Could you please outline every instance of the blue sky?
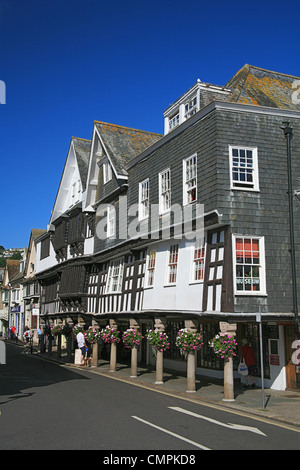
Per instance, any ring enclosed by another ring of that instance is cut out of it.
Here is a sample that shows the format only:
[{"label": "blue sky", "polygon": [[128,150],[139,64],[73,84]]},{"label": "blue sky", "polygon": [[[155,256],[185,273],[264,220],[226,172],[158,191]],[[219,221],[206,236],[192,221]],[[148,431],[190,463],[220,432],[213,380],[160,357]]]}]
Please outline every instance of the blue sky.
[{"label": "blue sky", "polygon": [[70,142],[72,136],[91,139],[94,119],[159,133],[163,133],[163,111],[199,79],[205,82],[223,86],[245,63],[300,77],[299,45],[300,5],[299,0],[292,0],[286,4],[279,0],[244,1],[236,0],[207,2],[202,0],[168,1],[164,0],[147,2],[113,0],[106,2],[99,0],[0,0],[0,79],[6,83],[6,105],[0,105],[1,203],[0,244],[7,248],[28,246],[31,228],[46,228],[49,222]]}]

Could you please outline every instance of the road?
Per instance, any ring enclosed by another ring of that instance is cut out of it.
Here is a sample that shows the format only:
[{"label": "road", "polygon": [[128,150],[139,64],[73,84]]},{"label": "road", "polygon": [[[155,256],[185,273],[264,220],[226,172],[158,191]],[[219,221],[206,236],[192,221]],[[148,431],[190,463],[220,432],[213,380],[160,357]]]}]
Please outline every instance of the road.
[{"label": "road", "polygon": [[0,450],[81,450],[92,450],[105,451],[102,458],[120,458],[120,454],[112,451],[131,451],[128,455],[141,459],[141,455],[146,459],[148,454],[139,453],[139,451],[151,451],[150,458],[155,459],[153,451],[167,452],[173,456],[179,454],[191,458],[202,450],[299,450],[300,433],[286,427],[268,423],[253,417],[248,417],[163,394],[99,375],[96,369],[82,370],[64,366],[42,359],[36,355],[24,354],[22,348],[8,344],[6,365],[0,365]]}]

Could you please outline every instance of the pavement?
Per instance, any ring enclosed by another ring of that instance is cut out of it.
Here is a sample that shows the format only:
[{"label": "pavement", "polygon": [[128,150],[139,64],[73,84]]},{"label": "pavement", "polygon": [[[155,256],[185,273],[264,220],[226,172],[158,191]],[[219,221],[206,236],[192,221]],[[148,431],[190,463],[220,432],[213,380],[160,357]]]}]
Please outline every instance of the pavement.
[{"label": "pavement", "polygon": [[[35,347],[32,353],[44,359],[50,360],[66,366],[106,376],[112,379],[124,381],[133,385],[152,390],[156,392],[167,394],[209,406],[218,407],[242,414],[252,415],[265,421],[270,420],[274,423],[300,429],[300,390],[291,390],[279,391],[270,389],[252,388],[244,388],[239,379],[234,381],[234,401],[224,401],[224,391],[223,380],[204,376],[196,376],[196,391],[191,393],[186,391],[187,380],[185,375],[177,371],[164,370],[163,379],[163,384],[155,384],[155,368],[138,366],[137,378],[130,377],[131,371],[130,364],[117,363],[116,372],[109,372],[110,366],[109,361],[102,359],[98,360],[98,366],[89,368],[69,363],[63,353],[59,359],[54,349],[51,354],[38,352]],[[30,355],[30,348],[25,346],[24,348]]]}]

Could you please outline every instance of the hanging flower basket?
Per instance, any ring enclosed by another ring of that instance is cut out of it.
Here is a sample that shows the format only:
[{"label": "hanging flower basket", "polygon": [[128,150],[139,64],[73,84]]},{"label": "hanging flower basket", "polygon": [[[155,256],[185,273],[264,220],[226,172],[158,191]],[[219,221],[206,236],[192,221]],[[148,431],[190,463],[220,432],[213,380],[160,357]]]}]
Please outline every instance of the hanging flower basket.
[{"label": "hanging flower basket", "polygon": [[44,334],[47,335],[51,335],[52,333],[52,326],[48,324],[47,323],[44,327]]},{"label": "hanging flower basket", "polygon": [[169,339],[165,332],[162,332],[156,329],[154,330],[150,330],[149,329],[147,338],[149,342],[152,347],[153,352],[155,356],[157,355],[157,351],[163,352],[170,348],[170,344]]},{"label": "hanging flower basket", "polygon": [[57,336],[61,334],[62,334],[62,329],[63,329],[62,325],[56,325],[52,327],[52,329],[51,334],[55,336]]},{"label": "hanging flower basket", "polygon": [[220,358],[226,360],[237,355],[237,342],[234,337],[231,336],[225,333],[219,333],[221,334],[215,336],[209,343],[209,344],[213,349],[216,355]]},{"label": "hanging flower basket", "polygon": [[187,356],[188,353],[193,352],[194,352],[201,349],[204,343],[203,342],[201,333],[189,331],[188,330],[187,328],[184,328],[180,330],[179,331],[176,338],[176,345],[184,356]]},{"label": "hanging flower basket", "polygon": [[79,332],[83,330],[83,328],[78,324],[76,324],[73,328],[73,336],[76,337]]},{"label": "hanging flower basket", "polygon": [[142,334],[137,330],[132,328],[128,328],[123,334],[122,338],[125,348],[130,349],[140,346],[141,342],[143,338]]},{"label": "hanging flower basket", "polygon": [[120,336],[119,338],[120,331],[116,330],[117,329],[112,328],[108,325],[103,329],[101,330],[100,335],[101,339],[106,343],[119,343],[121,340]]},{"label": "hanging flower basket", "polygon": [[100,337],[100,332],[93,328],[94,327],[90,327],[84,332],[84,336],[87,342],[91,344],[95,344],[99,341]]}]

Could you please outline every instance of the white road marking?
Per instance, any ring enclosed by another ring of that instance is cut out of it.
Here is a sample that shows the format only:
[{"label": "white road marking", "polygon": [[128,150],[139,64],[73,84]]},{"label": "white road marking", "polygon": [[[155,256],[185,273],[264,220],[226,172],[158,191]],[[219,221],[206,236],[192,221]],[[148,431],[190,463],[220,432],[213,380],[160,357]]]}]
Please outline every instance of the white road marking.
[{"label": "white road marking", "polygon": [[139,421],[152,427],[170,435],[176,438],[186,442],[203,450],[212,450],[207,447],[196,442],[179,435],[161,427],[154,424],[136,416],[133,416],[131,417]]},{"label": "white road marking", "polygon": [[265,434],[257,428],[248,426],[233,424],[230,423],[226,424],[208,417],[189,411],[179,407],[169,407],[170,409],[183,413],[187,414],[191,416],[205,420],[218,425],[221,426],[234,430],[249,431],[263,436],[267,436]]}]

